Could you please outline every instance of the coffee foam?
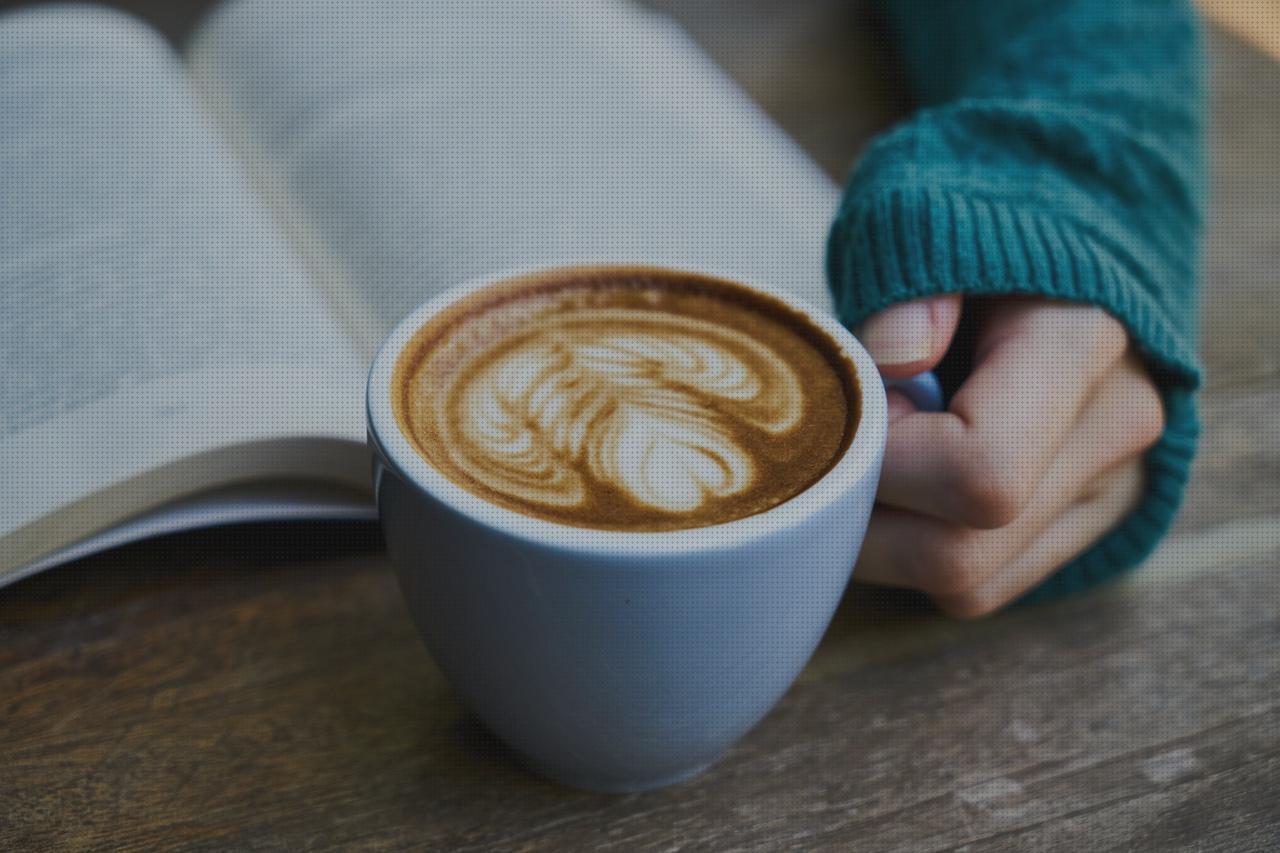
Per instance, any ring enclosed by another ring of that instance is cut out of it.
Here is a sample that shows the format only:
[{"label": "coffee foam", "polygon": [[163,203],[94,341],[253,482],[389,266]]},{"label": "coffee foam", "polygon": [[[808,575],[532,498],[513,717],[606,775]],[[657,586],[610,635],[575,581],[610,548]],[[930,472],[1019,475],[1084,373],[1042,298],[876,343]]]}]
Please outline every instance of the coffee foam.
[{"label": "coffee foam", "polygon": [[645,530],[701,526],[753,514],[790,498],[826,473],[848,444],[858,415],[852,367],[825,334],[784,304],[726,282],[656,270],[574,270],[485,289],[429,322],[404,350],[397,366],[392,402],[402,429],[428,461],[472,492],[520,512],[580,526]]}]

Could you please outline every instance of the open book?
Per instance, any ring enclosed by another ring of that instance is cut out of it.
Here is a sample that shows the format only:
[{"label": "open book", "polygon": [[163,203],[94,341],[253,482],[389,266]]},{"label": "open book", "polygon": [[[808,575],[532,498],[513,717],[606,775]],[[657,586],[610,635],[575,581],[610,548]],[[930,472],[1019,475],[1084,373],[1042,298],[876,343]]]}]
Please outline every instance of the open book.
[{"label": "open book", "polygon": [[244,519],[373,518],[363,416],[364,372],[382,337],[405,313],[442,290],[479,274],[517,267],[604,258],[737,274],[830,309],[822,268],[825,235],[838,198],[837,188],[672,21],[615,0],[231,0],[204,21],[181,58],[140,21],[93,6],[40,6],[0,16],[0,584],[93,551],[161,532]]}]

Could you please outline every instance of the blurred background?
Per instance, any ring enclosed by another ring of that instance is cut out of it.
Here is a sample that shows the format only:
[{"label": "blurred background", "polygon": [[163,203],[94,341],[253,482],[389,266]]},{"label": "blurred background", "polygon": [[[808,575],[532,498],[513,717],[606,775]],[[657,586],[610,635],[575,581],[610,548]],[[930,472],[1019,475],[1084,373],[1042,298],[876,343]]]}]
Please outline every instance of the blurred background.
[{"label": "blurred background", "polygon": [[[671,15],[797,139],[833,177],[844,178],[862,146],[872,134],[906,112],[911,106],[894,70],[893,59],[864,0],[637,0],[637,4]],[[1211,26],[1214,52],[1248,50],[1280,63],[1280,0],[1195,0]],[[181,45],[204,13],[218,0],[105,0],[105,4],[133,12],[151,23],[176,45]],[[0,0],[0,10],[34,4],[28,0]]]}]

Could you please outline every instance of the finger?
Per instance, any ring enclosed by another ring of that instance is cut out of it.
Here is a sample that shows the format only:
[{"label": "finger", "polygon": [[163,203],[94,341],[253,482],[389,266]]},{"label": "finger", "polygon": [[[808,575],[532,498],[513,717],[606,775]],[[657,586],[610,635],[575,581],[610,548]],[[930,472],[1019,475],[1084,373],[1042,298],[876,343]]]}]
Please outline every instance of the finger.
[{"label": "finger", "polygon": [[953,294],[891,305],[869,318],[858,331],[859,338],[886,378],[903,379],[933,368],[940,362],[950,346],[960,317],[961,295]]},{"label": "finger", "polygon": [[1124,354],[1128,339],[1122,326],[1099,308],[1012,298],[996,302],[979,335],[976,366],[945,413],[916,413],[896,421],[889,435],[878,499],[883,503],[975,527],[999,527],[1008,523],[1024,509],[1062,445],[1099,380]]},{"label": "finger", "polygon": [[934,596],[935,603],[946,612],[962,618],[973,618],[986,615],[1021,596],[1085,550],[1114,527],[1135,508],[1141,496],[1144,483],[1144,470],[1141,458],[1132,458],[1101,479],[1093,496],[1078,503],[1058,518],[1020,555],[978,587],[955,595]]},{"label": "finger", "polygon": [[859,580],[920,589],[935,595],[958,596],[983,585],[1022,553],[1090,490],[1098,477],[1142,453],[1156,441],[1163,430],[1163,413],[1159,397],[1137,359],[1130,356],[1104,377],[1068,441],[1025,510],[1011,523],[999,529],[977,529],[908,511],[878,506],[873,515],[855,575]]},{"label": "finger", "polygon": [[901,418],[918,411],[916,407],[906,395],[894,389],[887,389],[886,393],[888,422],[891,424]]}]

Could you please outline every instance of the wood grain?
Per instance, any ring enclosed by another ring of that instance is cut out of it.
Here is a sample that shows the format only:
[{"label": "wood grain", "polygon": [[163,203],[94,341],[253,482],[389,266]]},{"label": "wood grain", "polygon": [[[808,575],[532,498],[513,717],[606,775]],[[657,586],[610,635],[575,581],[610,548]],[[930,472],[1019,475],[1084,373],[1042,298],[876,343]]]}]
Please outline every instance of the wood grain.
[{"label": "wood grain", "polygon": [[[280,529],[249,531],[240,548],[226,548],[213,533],[135,546],[23,584],[23,594],[1,601],[0,713],[4,719],[0,846],[6,849],[208,847],[426,847],[432,849],[763,849],[795,848],[931,849],[1045,833],[1052,824],[1080,826],[1087,814],[1126,814],[1124,823],[1099,823],[1111,836],[1135,844],[1196,791],[1210,786],[1237,820],[1188,826],[1180,842],[1263,837],[1277,827],[1271,789],[1248,780],[1276,781],[1280,758],[1280,598],[1279,547],[1248,565],[1147,588],[1139,595],[1097,595],[971,624],[944,622],[902,596],[862,589],[850,597],[805,676],[778,708],[717,767],[693,783],[649,794],[613,798],[565,790],[529,775],[465,714],[418,643],[380,552],[367,553],[368,531],[293,527],[288,537],[318,537],[326,547],[253,565]],[[77,620],[50,605],[88,598]],[[919,626],[928,642],[892,642]],[[182,568],[200,553],[214,555],[204,567]],[[351,537],[350,553],[323,557]]]},{"label": "wood grain", "polygon": [[[532,776],[462,708],[413,632],[375,529],[359,525],[263,525],[177,536],[120,549],[0,590],[0,850],[88,849],[811,850],[1274,850],[1280,846],[1280,500],[1280,306],[1274,302],[1280,184],[1273,148],[1280,107],[1280,69],[1238,40],[1212,34],[1215,163],[1204,350],[1210,373],[1202,454],[1175,535],[1130,579],[1076,599],[965,624],[941,618],[911,594],[855,587],[806,671],[777,708],[714,769],[688,784],[621,798],[567,790]],[[854,70],[846,48],[869,39],[843,3],[788,4],[761,0],[665,3],[834,174],[848,167],[866,136],[893,114],[892,90]],[[884,94],[884,103],[851,116],[846,105],[854,90]],[[194,17],[165,4],[170,22]]]}]

